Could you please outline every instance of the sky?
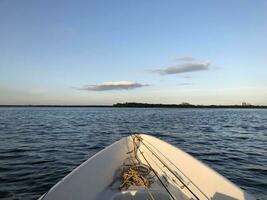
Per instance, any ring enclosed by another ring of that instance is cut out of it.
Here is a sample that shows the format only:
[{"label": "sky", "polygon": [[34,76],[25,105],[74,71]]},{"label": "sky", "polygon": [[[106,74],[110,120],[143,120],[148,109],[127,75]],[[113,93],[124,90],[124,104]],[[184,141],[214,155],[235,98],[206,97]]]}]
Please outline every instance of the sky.
[{"label": "sky", "polygon": [[0,104],[17,104],[26,105],[30,104],[85,105],[109,105],[120,102],[172,103],[177,104],[184,102],[195,104],[223,104],[227,105],[245,102],[259,105],[267,105],[267,0],[205,0],[201,1],[187,0],[115,0],[109,1],[97,0],[93,1],[27,0],[0,0]]}]

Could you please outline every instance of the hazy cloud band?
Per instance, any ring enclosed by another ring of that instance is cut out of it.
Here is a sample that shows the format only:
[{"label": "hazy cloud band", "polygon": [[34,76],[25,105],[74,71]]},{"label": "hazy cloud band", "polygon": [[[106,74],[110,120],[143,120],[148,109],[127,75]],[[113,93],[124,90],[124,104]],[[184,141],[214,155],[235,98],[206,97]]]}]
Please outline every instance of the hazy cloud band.
[{"label": "hazy cloud band", "polygon": [[184,56],[182,57],[178,57],[174,60],[179,61],[184,61],[188,62],[196,60],[192,57],[190,56]]},{"label": "hazy cloud band", "polygon": [[116,82],[104,82],[96,85],[92,85],[86,86],[80,89],[83,89],[81,90],[96,91],[100,91],[117,90],[126,90],[138,88],[144,87],[149,85],[147,84],[142,84],[137,82],[127,81],[118,81]]},{"label": "hazy cloud band", "polygon": [[153,71],[162,75],[177,74],[185,73],[190,72],[199,71],[208,70],[210,64],[208,63],[189,63],[185,64],[181,64],[170,67],[164,69],[160,69]]}]

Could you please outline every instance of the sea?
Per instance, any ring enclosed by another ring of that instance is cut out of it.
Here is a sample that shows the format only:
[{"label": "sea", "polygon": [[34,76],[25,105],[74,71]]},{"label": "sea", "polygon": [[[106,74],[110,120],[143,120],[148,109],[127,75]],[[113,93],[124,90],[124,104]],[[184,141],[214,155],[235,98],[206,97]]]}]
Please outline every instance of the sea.
[{"label": "sea", "polygon": [[60,107],[1,107],[0,112],[0,199],[24,199],[28,200],[37,199],[76,167],[102,149],[123,137],[127,136],[132,133],[146,133],[157,137],[180,148],[208,165],[249,193],[261,200],[267,200],[267,109],[220,109],[162,108],[134,108]]}]

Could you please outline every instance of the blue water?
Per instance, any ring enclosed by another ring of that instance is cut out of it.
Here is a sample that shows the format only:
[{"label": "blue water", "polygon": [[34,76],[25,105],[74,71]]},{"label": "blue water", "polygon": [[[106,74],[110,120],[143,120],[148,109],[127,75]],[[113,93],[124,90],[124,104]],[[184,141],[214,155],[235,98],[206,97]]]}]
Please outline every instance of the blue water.
[{"label": "blue water", "polygon": [[261,109],[180,109],[138,108],[0,108],[0,199],[36,199],[74,168],[106,146],[129,134],[129,130],[154,135],[180,148],[196,157],[247,191],[253,194],[260,199],[267,199],[267,110]]}]

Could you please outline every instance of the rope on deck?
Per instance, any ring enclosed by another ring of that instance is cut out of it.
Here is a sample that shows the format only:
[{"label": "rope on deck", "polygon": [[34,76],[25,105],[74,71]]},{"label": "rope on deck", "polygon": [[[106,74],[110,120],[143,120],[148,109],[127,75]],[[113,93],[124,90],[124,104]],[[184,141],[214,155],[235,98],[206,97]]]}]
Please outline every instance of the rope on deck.
[{"label": "rope on deck", "polygon": [[119,187],[120,190],[123,191],[127,190],[130,186],[143,186],[147,188],[149,188],[154,181],[152,180],[154,179],[152,175],[151,177],[151,171],[149,167],[143,164],[135,164],[131,166],[124,167],[121,177],[121,184]]},{"label": "rope on deck", "polygon": [[[133,141],[134,143],[134,150],[128,153],[133,153],[133,157],[131,158],[130,159],[131,163],[125,163],[122,167],[121,179],[121,183],[119,187],[120,190],[123,191],[127,190],[129,187],[134,186],[142,186],[146,188],[148,188],[153,184],[154,180],[154,176],[150,166],[141,163],[137,155],[137,151],[139,147],[135,145],[135,141]],[[132,139],[133,140],[139,139],[137,137]]]}]

